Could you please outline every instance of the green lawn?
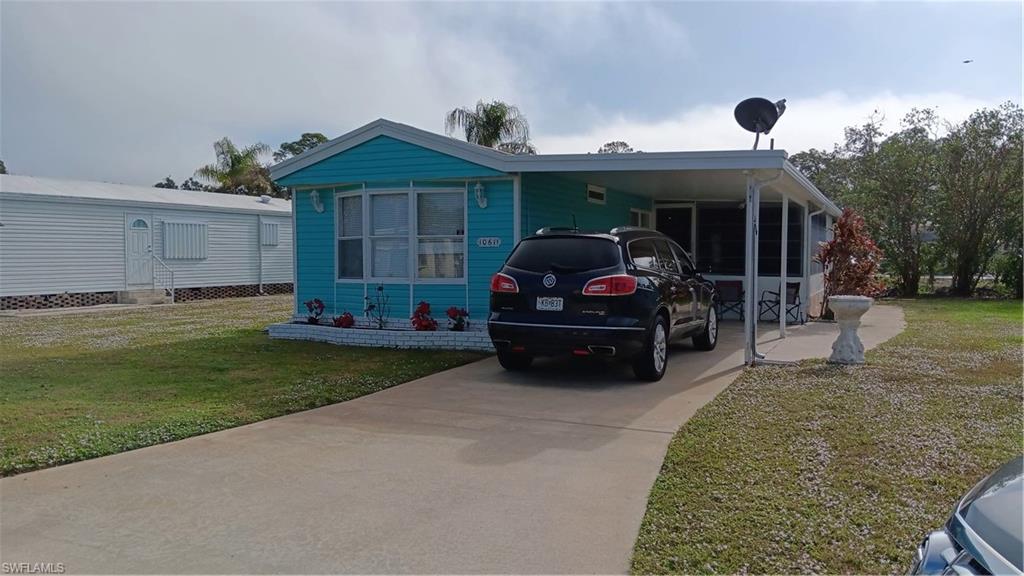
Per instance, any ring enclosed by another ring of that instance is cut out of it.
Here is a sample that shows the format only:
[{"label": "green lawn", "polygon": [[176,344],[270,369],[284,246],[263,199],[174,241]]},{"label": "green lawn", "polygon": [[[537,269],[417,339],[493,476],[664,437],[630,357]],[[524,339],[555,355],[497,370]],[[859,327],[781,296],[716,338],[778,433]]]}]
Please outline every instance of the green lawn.
[{"label": "green lawn", "polygon": [[631,566],[634,573],[905,573],[921,536],[944,523],[957,499],[977,480],[1022,450],[1022,307],[1020,302],[990,301],[922,300],[902,302],[909,325],[904,333],[868,354],[868,365],[859,368],[830,366],[819,360],[794,367],[765,367],[749,370],[679,430],[670,445],[661,473],[653,487]]},{"label": "green lawn", "polygon": [[353,398],[483,357],[478,353],[349,348],[317,343],[270,340],[262,331],[265,326],[289,316],[291,296],[208,301],[151,308],[23,318],[0,318],[0,474],[7,475],[104,455],[209,432]]}]

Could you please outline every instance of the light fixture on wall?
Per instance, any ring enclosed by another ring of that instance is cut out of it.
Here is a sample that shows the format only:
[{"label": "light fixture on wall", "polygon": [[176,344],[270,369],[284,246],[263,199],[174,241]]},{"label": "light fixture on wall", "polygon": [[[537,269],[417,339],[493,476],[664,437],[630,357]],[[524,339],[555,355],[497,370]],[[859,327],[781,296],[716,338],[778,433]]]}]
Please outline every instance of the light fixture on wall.
[{"label": "light fixture on wall", "polygon": [[474,192],[476,201],[478,205],[481,209],[487,208],[488,204],[488,199],[486,193],[485,187],[479,182],[477,182],[474,188]]},{"label": "light fixture on wall", "polygon": [[324,206],[318,191],[312,191],[310,195],[310,200],[314,209],[318,213],[324,213]]}]

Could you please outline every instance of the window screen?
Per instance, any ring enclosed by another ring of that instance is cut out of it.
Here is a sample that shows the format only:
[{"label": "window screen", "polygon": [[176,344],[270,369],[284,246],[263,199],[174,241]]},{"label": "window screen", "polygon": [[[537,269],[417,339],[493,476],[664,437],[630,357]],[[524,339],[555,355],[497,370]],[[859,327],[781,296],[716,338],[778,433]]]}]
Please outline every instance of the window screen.
[{"label": "window screen", "polygon": [[337,232],[338,236],[337,245],[337,273],[339,279],[358,279],[363,277],[363,232],[362,203],[363,199],[361,195],[340,196],[337,201]]},{"label": "window screen", "polygon": [[163,254],[165,259],[204,259],[208,257],[207,224],[190,222],[174,222],[164,221],[163,226]]},{"label": "window screen", "polygon": [[409,195],[405,193],[397,194],[378,194],[370,196],[371,216],[371,276],[378,278],[408,278],[409,240]]},{"label": "window screen", "polygon": [[417,275],[421,278],[460,278],[464,277],[465,245],[464,239],[465,227],[465,193],[461,191],[455,192],[422,192],[417,194]]}]

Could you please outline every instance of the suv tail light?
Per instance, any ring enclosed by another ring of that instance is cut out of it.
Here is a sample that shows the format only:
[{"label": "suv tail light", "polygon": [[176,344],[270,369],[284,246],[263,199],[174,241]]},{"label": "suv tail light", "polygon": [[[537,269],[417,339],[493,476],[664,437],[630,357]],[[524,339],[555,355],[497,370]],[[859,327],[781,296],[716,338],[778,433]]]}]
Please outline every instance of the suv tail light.
[{"label": "suv tail light", "polygon": [[588,282],[583,289],[582,294],[586,296],[616,296],[633,294],[636,290],[637,286],[637,278],[631,275],[623,274],[619,275],[606,276],[593,279]]},{"label": "suv tail light", "polygon": [[517,281],[513,278],[507,275],[500,273],[496,273],[491,280],[490,291],[498,293],[518,293],[519,291]]}]

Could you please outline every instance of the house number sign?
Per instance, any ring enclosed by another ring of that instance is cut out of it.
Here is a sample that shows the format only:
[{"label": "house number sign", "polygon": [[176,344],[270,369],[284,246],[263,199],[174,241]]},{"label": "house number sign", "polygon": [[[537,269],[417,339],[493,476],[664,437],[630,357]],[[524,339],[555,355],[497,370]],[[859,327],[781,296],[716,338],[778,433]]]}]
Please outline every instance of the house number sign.
[{"label": "house number sign", "polygon": [[477,239],[477,246],[481,248],[496,248],[501,246],[501,237],[481,237]]}]

